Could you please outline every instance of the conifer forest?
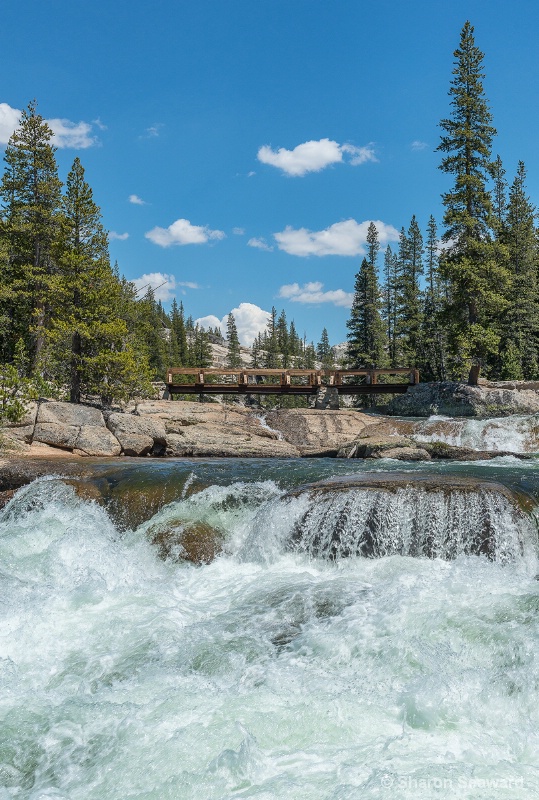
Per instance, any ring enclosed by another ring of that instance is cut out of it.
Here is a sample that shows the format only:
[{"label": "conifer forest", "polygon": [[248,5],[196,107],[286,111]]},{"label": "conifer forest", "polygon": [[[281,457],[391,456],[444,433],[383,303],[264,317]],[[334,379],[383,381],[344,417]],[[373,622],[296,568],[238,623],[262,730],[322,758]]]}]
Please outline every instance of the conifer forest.
[{"label": "conifer forest", "polygon": [[[120,265],[110,263],[107,232],[80,159],[76,157],[67,176],[59,175],[52,132],[32,100],[6,147],[0,194],[0,350],[3,402],[15,394],[45,393],[77,403],[90,395],[108,403],[151,392],[151,382],[163,379],[167,366],[210,366],[212,341],[227,346],[227,366],[330,368],[338,364],[324,327],[317,344],[310,342],[273,306],[267,326],[253,341],[249,363],[242,354],[234,317],[230,313],[225,337],[220,329],[202,329],[175,299],[167,312],[149,287],[140,290],[122,277]],[[504,380],[539,379],[539,240],[535,208],[527,193],[525,163],[505,166],[494,145],[496,132],[484,88],[483,52],[476,46],[473,26],[467,21],[461,32],[450,83],[447,118],[440,120],[439,167],[447,179],[442,219],[418,220],[410,208],[410,219],[403,222],[398,243],[382,252],[375,223],[370,224],[366,252],[355,277],[345,353],[338,365],[351,368],[417,366],[424,381],[463,380],[475,363],[485,377]]]}]

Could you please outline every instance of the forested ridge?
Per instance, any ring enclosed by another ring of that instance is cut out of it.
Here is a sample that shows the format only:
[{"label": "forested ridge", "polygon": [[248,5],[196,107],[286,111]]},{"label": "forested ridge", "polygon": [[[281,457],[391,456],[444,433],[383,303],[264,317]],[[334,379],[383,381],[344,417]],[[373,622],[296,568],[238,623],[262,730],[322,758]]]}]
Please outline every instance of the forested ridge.
[{"label": "forested ridge", "polygon": [[[483,87],[483,54],[475,45],[473,28],[468,21],[462,30],[449,91],[450,115],[441,121],[440,168],[453,183],[443,197],[444,215],[439,226],[432,215],[423,230],[414,214],[401,230],[398,244],[381,252],[376,225],[369,226],[366,253],[355,278],[346,354],[339,367],[418,367],[424,380],[463,379],[474,362],[480,365],[484,375],[504,379],[539,379],[539,242],[535,209],[527,193],[525,163],[519,162],[513,180],[508,179],[501,157],[492,155],[496,132]],[[91,396],[106,404],[151,392],[151,380],[163,379],[167,366],[208,366],[211,362],[211,341],[227,344],[227,367],[236,368],[243,362],[234,316],[229,314],[226,341],[219,329],[203,330],[175,299],[168,314],[149,286],[138,291],[110,262],[107,233],[80,160],[76,157],[64,183],[59,177],[52,131],[31,101],[5,150],[5,168],[0,187],[0,356],[1,363],[0,415],[16,414],[20,398],[44,393],[77,403]],[[293,322],[273,307],[266,330],[256,337],[250,355],[252,367],[333,367],[335,358],[325,327],[316,346],[298,333]]]}]

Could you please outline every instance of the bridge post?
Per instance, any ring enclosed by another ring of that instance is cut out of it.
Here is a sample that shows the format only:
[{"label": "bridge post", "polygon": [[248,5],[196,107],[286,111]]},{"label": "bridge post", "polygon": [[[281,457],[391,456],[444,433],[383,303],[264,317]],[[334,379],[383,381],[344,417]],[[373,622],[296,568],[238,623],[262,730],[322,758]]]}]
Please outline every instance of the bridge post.
[{"label": "bridge post", "polygon": [[322,410],[339,410],[339,396],[337,387],[325,386],[319,386],[315,402],[315,409]]}]

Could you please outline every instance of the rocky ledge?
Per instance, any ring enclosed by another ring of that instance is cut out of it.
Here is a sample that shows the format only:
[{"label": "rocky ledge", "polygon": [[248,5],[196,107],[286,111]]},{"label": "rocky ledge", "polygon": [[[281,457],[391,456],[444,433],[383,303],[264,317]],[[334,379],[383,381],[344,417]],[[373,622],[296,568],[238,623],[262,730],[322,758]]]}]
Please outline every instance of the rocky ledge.
[{"label": "rocky ledge", "polygon": [[464,417],[487,418],[534,414],[539,413],[539,382],[535,381],[492,382],[483,381],[477,386],[454,382],[421,383],[410,387],[406,394],[395,397],[389,404],[388,411],[389,415],[416,417],[427,417],[433,415],[440,415],[452,417]]},{"label": "rocky ledge", "polygon": [[117,456],[218,457],[262,457],[285,458],[312,455],[335,456],[342,446],[358,437],[366,427],[377,422],[377,418],[354,410],[325,411],[310,409],[295,409],[270,412],[265,418],[255,411],[236,405],[174,401],[147,401],[138,403],[129,413],[107,413],[93,407],[53,401],[45,401],[31,406],[18,425],[4,428],[3,436],[7,445],[31,455],[48,454],[60,450],[78,456],[112,457]]}]

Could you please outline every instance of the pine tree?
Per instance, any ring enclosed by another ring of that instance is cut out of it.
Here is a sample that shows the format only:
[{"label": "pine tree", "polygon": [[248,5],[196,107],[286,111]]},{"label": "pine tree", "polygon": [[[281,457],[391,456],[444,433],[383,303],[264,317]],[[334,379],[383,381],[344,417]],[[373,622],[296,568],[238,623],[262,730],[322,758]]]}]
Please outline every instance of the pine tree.
[{"label": "pine tree", "polygon": [[294,360],[301,356],[301,340],[298,335],[295,326],[293,319],[290,323],[288,337],[290,354]]},{"label": "pine tree", "polygon": [[483,53],[476,47],[471,24],[466,22],[461,32],[460,45],[455,52],[455,65],[450,89],[452,117],[440,122],[443,133],[438,150],[445,154],[440,165],[442,171],[455,177],[452,191],[443,195],[445,232],[443,238],[447,246],[441,261],[441,272],[449,284],[449,302],[446,309],[446,321],[449,329],[455,374],[460,375],[471,357],[489,366],[498,347],[499,338],[493,322],[506,306],[504,295],[508,282],[508,274],[503,251],[492,243],[493,207],[487,184],[494,171],[491,156],[492,139],[496,133],[483,88]]},{"label": "pine tree", "polygon": [[538,281],[539,253],[537,245],[535,226],[536,214],[535,209],[526,193],[526,170],[523,162],[519,162],[517,174],[510,189],[505,228],[503,239],[508,248],[511,277],[511,286],[508,294],[509,306],[503,316],[501,350],[501,370],[503,379],[537,379],[539,375],[539,292]]},{"label": "pine tree", "polygon": [[407,234],[402,228],[399,245],[397,287],[397,316],[395,337],[397,341],[395,349],[403,364],[413,366],[417,365],[421,344],[422,318],[422,299],[419,284],[419,278],[423,272],[423,239],[415,215],[412,218]]},{"label": "pine tree", "polygon": [[426,247],[426,283],[424,295],[424,300],[420,356],[418,365],[423,379],[428,381],[445,380],[446,376],[445,362],[446,358],[446,345],[444,328],[440,317],[444,299],[442,284],[439,273],[438,238],[436,221],[431,214],[428,224]]},{"label": "pine tree", "polygon": [[172,366],[188,366],[188,347],[185,321],[183,303],[178,306],[176,298],[174,298],[171,305],[171,324],[177,345],[177,363],[175,362]]},{"label": "pine tree", "polygon": [[242,362],[240,350],[240,346],[235,319],[232,313],[229,313],[227,321],[227,355],[226,364],[228,368],[232,369],[237,368],[242,366]]},{"label": "pine tree", "polygon": [[375,266],[364,258],[359,271],[356,276],[354,288],[354,295],[349,319],[346,324],[349,330],[348,337],[348,360],[352,368],[366,367],[371,368],[380,367],[384,362],[384,347],[385,341],[383,324],[380,313],[381,304]]},{"label": "pine tree", "polygon": [[330,344],[327,330],[325,327],[322,332],[320,341],[317,346],[316,350],[317,358],[321,365],[321,369],[332,369],[334,366],[334,358],[333,351]]},{"label": "pine tree", "polygon": [[394,254],[390,245],[388,245],[385,252],[384,259],[384,277],[382,317],[385,323],[386,337],[388,345],[389,366],[394,367],[399,367],[399,359],[397,351],[397,329],[398,307],[397,289],[398,287],[398,259],[396,254]]},{"label": "pine tree", "polygon": [[264,350],[263,367],[269,369],[280,367],[279,348],[277,334],[277,312],[274,306],[272,309],[271,314],[266,327],[264,342]]},{"label": "pine tree", "polygon": [[59,228],[59,213],[61,201],[61,188],[55,156],[55,149],[51,143],[53,133],[47,123],[37,112],[37,105],[34,100],[22,114],[19,126],[12,135],[6,148],[5,156],[6,168],[0,188],[0,199],[3,204],[3,225],[9,248],[9,270],[3,278],[12,288],[14,304],[9,311],[10,323],[10,341],[4,341],[4,348],[13,355],[15,342],[23,337],[34,368],[39,364],[47,324],[50,278],[54,270],[52,252]]},{"label": "pine tree", "polygon": [[290,367],[290,361],[291,357],[288,327],[285,310],[282,310],[277,320],[276,326],[277,346],[280,357],[280,364],[284,369]]},{"label": "pine tree", "polygon": [[493,227],[498,237],[504,233],[507,210],[507,182],[505,178],[506,171],[503,167],[501,157],[498,155],[493,165],[493,174],[494,184],[492,196],[493,210]]}]

